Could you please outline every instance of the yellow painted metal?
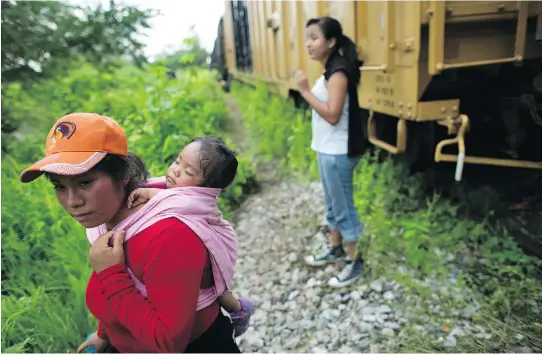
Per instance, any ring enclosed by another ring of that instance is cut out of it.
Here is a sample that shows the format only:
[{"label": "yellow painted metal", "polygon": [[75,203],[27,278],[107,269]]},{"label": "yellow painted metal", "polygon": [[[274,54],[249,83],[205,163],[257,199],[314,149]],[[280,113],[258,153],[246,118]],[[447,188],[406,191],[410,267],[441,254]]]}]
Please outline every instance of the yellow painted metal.
[{"label": "yellow painted metal", "polygon": [[438,120],[445,115],[446,119],[450,119],[457,116],[459,112],[459,99],[454,99],[452,100],[446,100],[430,101],[418,102],[418,108],[417,121],[427,121]]},{"label": "yellow painted metal", "polygon": [[258,73],[262,72],[261,55],[260,43],[259,38],[259,30],[257,19],[257,13],[254,9],[254,2],[247,2],[248,14],[248,20],[250,29],[249,34],[251,46],[251,50],[253,70]]},{"label": "yellow painted metal", "polygon": [[517,24],[515,37],[514,52],[509,57],[466,61],[454,63],[445,63],[444,56],[446,39],[445,36],[445,26],[446,2],[435,0],[431,0],[431,7],[426,11],[429,18],[429,74],[434,75],[440,73],[442,70],[504,63],[513,62],[521,62],[523,59],[527,34],[527,25],[529,2],[522,1],[517,4]]},{"label": "yellow painted metal", "polygon": [[[283,53],[283,56],[277,56],[279,64],[279,78],[282,80],[288,79],[292,70],[291,64],[292,58],[289,36],[291,22],[286,21],[282,21],[281,24],[282,31],[281,32],[277,39],[277,43],[276,47],[277,53]],[[282,1],[277,3],[277,7],[276,12],[281,19],[287,19],[287,2],[282,2]]]},{"label": "yellow painted metal", "polygon": [[366,24],[367,28],[358,31],[356,42],[361,48],[362,58],[364,62],[361,74],[361,84],[358,89],[360,106],[366,109],[400,118],[412,120],[416,118],[417,104],[419,96],[418,67],[420,27],[420,21],[419,2],[406,1],[402,2],[369,1],[357,6],[357,23]]},{"label": "yellow painted metal", "polygon": [[373,111],[370,111],[369,115],[368,126],[368,139],[372,144],[381,148],[394,154],[399,154],[404,152],[406,148],[407,138],[407,127],[405,119],[399,119],[397,125],[397,138],[396,147],[381,140],[377,136],[376,122]]},{"label": "yellow painted metal", "polygon": [[233,21],[231,6],[231,2],[226,1],[225,6],[225,12],[223,17],[224,45],[225,47],[226,65],[229,69],[233,69],[237,66],[235,57],[234,38],[232,23]]},{"label": "yellow painted metal", "polygon": [[[307,56],[305,45],[305,24],[308,19],[324,15],[332,16],[340,21],[346,34],[356,43],[364,63],[361,69],[361,84],[358,89],[360,107],[375,113],[369,127],[369,132],[379,113],[398,118],[398,126],[406,125],[407,120],[421,122],[436,121],[450,127],[449,122],[458,119],[461,113],[461,102],[457,99],[421,101],[433,78],[447,70],[511,62],[520,64],[526,60],[542,57],[542,46],[535,41],[535,32],[527,26],[528,20],[542,13],[542,1],[446,1],[434,0],[412,1],[288,1],[265,0],[261,1],[247,1],[253,64],[253,72],[241,73],[236,70],[230,2],[226,1],[224,24],[227,64],[234,77],[252,83],[263,80],[271,85],[273,91],[286,96],[296,89],[291,73],[299,68],[306,73],[310,81],[314,82],[322,74],[323,68]],[[398,146],[385,146],[386,150],[396,153],[404,152],[398,140]],[[382,145],[376,135],[372,135],[371,139],[375,145]],[[475,161],[479,158],[468,157],[465,161]],[[507,25],[516,20],[515,26]]]},{"label": "yellow painted metal", "polygon": [[[516,18],[516,13],[521,2],[529,3],[528,7],[529,17],[536,16],[538,6],[537,1],[444,1],[446,14],[446,23],[460,23],[481,21],[494,20],[512,19]],[[420,11],[422,16],[422,24],[428,24],[430,19],[423,17],[432,6],[431,1],[421,1]]]},{"label": "yellow painted metal", "polygon": [[[444,140],[438,143],[435,150],[435,162],[456,162],[457,164],[455,177],[456,181],[460,181],[462,176],[463,164],[465,163],[513,167],[536,169],[542,169],[542,162],[523,161],[519,160],[504,159],[470,156],[466,156],[466,151],[464,137],[469,125],[469,118],[465,115],[462,114],[459,116],[460,124],[456,138]],[[442,150],[444,146],[458,144],[458,155],[444,154],[443,155]]]},{"label": "yellow painted metal", "polygon": [[441,1],[433,0],[431,2],[431,7],[427,10],[426,15],[429,19],[429,48],[428,52],[429,74],[434,75],[438,73],[442,70],[444,59],[445,26],[445,2]]}]

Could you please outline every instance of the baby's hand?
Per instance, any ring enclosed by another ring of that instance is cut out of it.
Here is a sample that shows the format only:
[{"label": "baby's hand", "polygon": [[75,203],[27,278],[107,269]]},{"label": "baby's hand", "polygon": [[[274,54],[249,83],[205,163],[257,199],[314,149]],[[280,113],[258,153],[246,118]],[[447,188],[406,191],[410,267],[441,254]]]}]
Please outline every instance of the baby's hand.
[{"label": "baby's hand", "polygon": [[131,193],[128,199],[128,208],[134,208],[138,206],[146,203],[158,193],[162,190],[161,189],[153,188],[138,188]]},{"label": "baby's hand", "polygon": [[128,199],[128,208],[134,208],[140,205],[144,204],[150,200],[150,194],[147,188],[138,188],[131,193]]}]

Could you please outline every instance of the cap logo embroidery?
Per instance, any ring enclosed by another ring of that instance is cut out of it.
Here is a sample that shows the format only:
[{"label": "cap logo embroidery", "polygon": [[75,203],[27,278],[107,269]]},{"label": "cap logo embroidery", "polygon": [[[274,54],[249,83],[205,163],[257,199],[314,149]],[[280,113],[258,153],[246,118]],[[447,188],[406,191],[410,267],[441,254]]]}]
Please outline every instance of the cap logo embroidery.
[{"label": "cap logo embroidery", "polygon": [[57,141],[64,138],[69,139],[74,133],[76,129],[76,127],[74,123],[70,122],[60,122],[55,128],[52,132],[50,137],[51,143],[50,149],[54,148],[55,145]]}]

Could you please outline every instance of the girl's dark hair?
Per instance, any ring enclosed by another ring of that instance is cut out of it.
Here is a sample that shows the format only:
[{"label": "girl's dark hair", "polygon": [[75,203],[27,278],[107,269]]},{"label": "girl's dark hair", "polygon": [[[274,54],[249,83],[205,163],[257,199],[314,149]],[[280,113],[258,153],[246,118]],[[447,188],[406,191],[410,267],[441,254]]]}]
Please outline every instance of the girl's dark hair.
[{"label": "girl's dark hair", "polygon": [[360,78],[360,74],[359,67],[363,66],[363,61],[358,59],[358,54],[356,45],[348,36],[344,35],[342,27],[339,21],[330,17],[319,17],[317,18],[309,19],[306,24],[306,28],[315,24],[319,26],[326,40],[329,40],[335,37],[336,43],[332,50],[332,54],[336,52],[342,55],[347,62],[349,67],[348,74],[349,77],[355,85],[359,84]]},{"label": "girl's dark hair", "polygon": [[201,186],[202,187],[223,189],[229,186],[233,181],[236,175],[238,165],[238,161],[236,157],[236,152],[229,148],[221,138],[211,136],[209,137],[199,137],[192,139],[189,143],[197,142],[200,143],[200,167],[202,170],[204,181]]},{"label": "girl's dark hair", "polygon": [[111,177],[117,182],[121,182],[128,179],[129,181],[126,187],[126,193],[125,198],[127,199],[131,192],[138,188],[143,187],[145,182],[151,176],[144,163],[136,154],[129,152],[127,157],[113,154],[107,154],[91,171],[99,171],[105,173]]}]

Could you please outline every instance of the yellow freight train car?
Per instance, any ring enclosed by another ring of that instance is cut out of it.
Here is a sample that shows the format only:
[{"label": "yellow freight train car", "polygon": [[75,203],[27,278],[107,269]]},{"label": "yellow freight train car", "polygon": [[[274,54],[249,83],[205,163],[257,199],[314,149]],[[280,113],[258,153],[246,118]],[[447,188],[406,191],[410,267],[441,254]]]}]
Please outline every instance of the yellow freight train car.
[{"label": "yellow freight train car", "polygon": [[460,180],[464,163],[542,169],[542,2],[532,1],[226,1],[225,11],[219,30],[213,61],[224,67],[234,79],[251,84],[264,80],[274,92],[284,96],[299,99],[291,73],[298,68],[305,71],[312,83],[322,73],[322,67],[310,60],[305,48],[305,24],[308,19],[320,16],[332,16],[340,21],[344,31],[357,45],[364,64],[361,68],[361,83],[359,87],[359,101],[366,118],[366,138],[373,144],[394,154],[404,154],[414,163],[428,157],[438,162],[456,162],[456,179]]}]

